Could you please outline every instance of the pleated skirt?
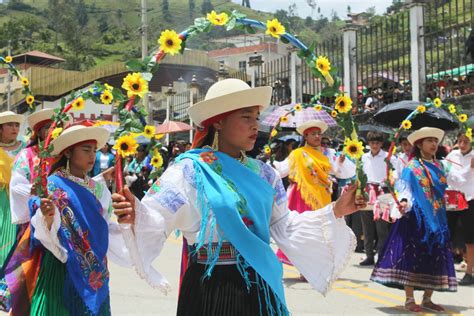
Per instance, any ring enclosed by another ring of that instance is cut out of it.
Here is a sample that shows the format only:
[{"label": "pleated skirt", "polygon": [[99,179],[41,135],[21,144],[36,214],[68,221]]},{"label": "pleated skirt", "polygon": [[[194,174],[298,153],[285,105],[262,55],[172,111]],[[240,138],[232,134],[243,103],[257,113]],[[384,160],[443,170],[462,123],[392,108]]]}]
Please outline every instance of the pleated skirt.
[{"label": "pleated skirt", "polygon": [[270,302],[271,306],[267,306],[265,295],[256,285],[256,277],[255,270],[250,268],[247,270],[252,286],[248,289],[236,265],[216,265],[213,270],[210,278],[203,279],[206,269],[206,265],[193,262],[184,275],[180,290],[177,314],[179,316],[236,316],[271,315],[270,310],[277,310],[276,305],[275,297],[273,293],[269,293]]},{"label": "pleated skirt", "polygon": [[0,187],[0,268],[2,267],[7,259],[12,248],[15,244],[17,231],[16,225],[11,223],[11,215],[9,199],[8,194],[5,188]]},{"label": "pleated skirt", "polygon": [[[64,297],[64,283],[66,272],[66,265],[58,260],[51,252],[45,251],[42,261],[41,266],[31,304],[30,316],[65,316],[72,315],[66,307],[65,303],[66,299],[71,307],[72,305],[74,310],[86,310],[82,301],[78,296],[68,297]],[[110,302],[108,298],[102,305],[101,309],[97,315],[104,316],[110,315]],[[85,313],[81,315],[93,315]]]}]

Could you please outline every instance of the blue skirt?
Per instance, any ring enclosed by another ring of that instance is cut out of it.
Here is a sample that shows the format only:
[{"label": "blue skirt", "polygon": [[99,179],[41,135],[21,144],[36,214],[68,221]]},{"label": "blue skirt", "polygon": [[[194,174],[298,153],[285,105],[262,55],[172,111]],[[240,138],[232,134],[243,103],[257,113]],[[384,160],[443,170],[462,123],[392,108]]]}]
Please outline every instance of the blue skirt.
[{"label": "blue skirt", "polygon": [[453,258],[449,241],[442,245],[438,243],[433,244],[431,250],[426,243],[422,242],[425,230],[423,224],[419,226],[415,214],[409,211],[393,225],[391,231],[377,262],[371,276],[371,280],[389,287],[404,289],[404,287],[412,287],[416,290],[422,290],[431,289],[437,291],[457,292],[457,286]]}]

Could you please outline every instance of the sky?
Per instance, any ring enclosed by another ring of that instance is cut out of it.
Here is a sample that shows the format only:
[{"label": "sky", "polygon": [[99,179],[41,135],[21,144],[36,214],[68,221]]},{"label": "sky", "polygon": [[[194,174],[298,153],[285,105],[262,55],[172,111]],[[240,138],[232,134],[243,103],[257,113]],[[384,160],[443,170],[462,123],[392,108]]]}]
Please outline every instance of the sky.
[{"label": "sky", "polygon": [[[315,0],[318,6],[321,7],[321,13],[325,16],[329,17],[332,10],[336,11],[339,17],[345,19],[347,12],[347,6],[351,5],[351,12],[358,13],[365,11],[369,7],[375,6],[377,15],[385,12],[387,7],[392,4],[392,0]],[[298,14],[303,18],[311,14],[311,9],[307,4],[307,0],[251,0],[250,4],[253,9],[269,12],[274,12],[280,9],[288,10],[289,5],[293,3],[297,5]],[[241,4],[242,0],[231,0],[236,3]],[[314,12],[313,18],[315,18],[318,12]]]}]

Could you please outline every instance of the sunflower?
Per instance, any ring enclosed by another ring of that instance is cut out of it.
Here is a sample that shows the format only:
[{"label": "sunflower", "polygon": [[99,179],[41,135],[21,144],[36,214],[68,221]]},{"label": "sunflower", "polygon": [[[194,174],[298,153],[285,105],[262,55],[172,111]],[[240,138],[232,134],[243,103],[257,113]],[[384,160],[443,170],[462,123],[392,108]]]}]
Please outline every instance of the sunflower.
[{"label": "sunflower", "polygon": [[462,123],[466,122],[468,118],[469,117],[465,114],[462,114],[458,115],[458,120]]},{"label": "sunflower", "polygon": [[402,123],[402,128],[406,130],[409,130],[412,126],[412,125],[411,121],[407,120],[404,120]]},{"label": "sunflower", "polygon": [[318,104],[314,106],[314,109],[317,111],[321,111],[322,109],[322,105],[320,104]]},{"label": "sunflower", "polygon": [[334,118],[336,118],[338,114],[337,111],[333,110],[331,112],[331,116]]},{"label": "sunflower", "polygon": [[437,108],[441,107],[442,103],[441,99],[439,98],[435,98],[433,102],[436,108]]},{"label": "sunflower", "polygon": [[75,99],[72,104],[72,108],[77,111],[77,110],[81,110],[84,109],[85,102],[83,98],[84,97],[79,97]]},{"label": "sunflower", "polygon": [[12,61],[12,57],[11,56],[8,56],[4,57],[5,64],[6,63],[11,63]]},{"label": "sunflower", "polygon": [[63,130],[62,128],[55,128],[52,132],[51,137],[53,138],[51,139],[56,139],[61,134]]},{"label": "sunflower", "polygon": [[294,106],[294,110],[297,111],[301,111],[302,109],[302,108],[301,104],[297,104]]},{"label": "sunflower", "polygon": [[271,152],[271,148],[267,145],[265,145],[264,148],[264,150],[263,150],[266,155],[269,155]]},{"label": "sunflower", "polygon": [[358,159],[362,156],[364,152],[363,151],[364,147],[361,141],[349,139],[348,138],[345,142],[344,152],[350,157],[354,159]]},{"label": "sunflower", "polygon": [[33,95],[28,95],[25,100],[26,103],[30,106],[34,103],[35,99]]},{"label": "sunflower", "polygon": [[110,104],[113,100],[113,96],[110,90],[105,89],[107,90],[104,90],[100,97],[101,102],[106,105],[110,105]]},{"label": "sunflower", "polygon": [[325,76],[330,73],[329,72],[331,69],[330,63],[329,59],[325,56],[319,56],[316,61],[316,68],[320,71],[323,76]]},{"label": "sunflower", "polygon": [[280,118],[280,122],[283,123],[287,123],[289,120],[287,116],[283,116],[281,117]]},{"label": "sunflower", "polygon": [[181,48],[181,45],[182,41],[178,34],[173,30],[166,30],[162,32],[158,41],[161,50],[165,53],[169,54],[174,55],[180,52]]},{"label": "sunflower", "polygon": [[350,97],[342,95],[336,98],[335,103],[336,103],[335,108],[339,113],[345,113],[349,112],[352,108],[352,101]]},{"label": "sunflower", "polygon": [[275,129],[272,129],[271,134],[270,134],[272,138],[275,137],[278,133],[279,132]]},{"label": "sunflower", "polygon": [[127,90],[127,94],[130,99],[133,96],[137,95],[142,98],[143,98],[144,94],[148,92],[148,82],[142,77],[141,73],[136,72],[136,73],[129,74],[124,78],[122,86],[123,89]]},{"label": "sunflower", "polygon": [[424,105],[420,105],[417,107],[417,111],[420,113],[424,113],[426,111],[426,107]]},{"label": "sunflower", "polygon": [[456,109],[457,110],[455,105],[454,104],[450,104],[448,108],[450,113],[452,114],[456,113]]},{"label": "sunflower", "polygon": [[151,125],[148,125],[144,127],[144,131],[143,131],[142,135],[148,138],[150,138],[154,136],[155,134],[155,127]]},{"label": "sunflower", "polygon": [[468,137],[471,141],[472,139],[472,128],[467,128],[466,133],[465,132],[466,137]]},{"label": "sunflower", "polygon": [[21,80],[21,84],[24,86],[28,86],[29,84],[29,80],[25,77],[21,77],[20,80]]},{"label": "sunflower", "polygon": [[270,35],[276,38],[278,38],[282,35],[285,34],[285,28],[276,18],[272,20],[267,20],[266,27],[267,27],[266,34]]},{"label": "sunflower", "polygon": [[159,169],[162,167],[163,163],[163,159],[160,153],[156,150],[155,150],[153,155],[150,161],[150,164],[157,169]]},{"label": "sunflower", "polygon": [[124,135],[119,138],[113,148],[115,149],[120,156],[125,157],[136,154],[138,146],[138,144],[134,138],[128,135]]},{"label": "sunflower", "polygon": [[104,86],[106,90],[112,91],[114,88],[115,87],[108,85],[110,84],[104,83]]},{"label": "sunflower", "polygon": [[207,20],[210,21],[213,25],[217,25],[220,26],[224,25],[228,22],[229,18],[227,14],[224,12],[217,14],[214,10],[207,14]]}]

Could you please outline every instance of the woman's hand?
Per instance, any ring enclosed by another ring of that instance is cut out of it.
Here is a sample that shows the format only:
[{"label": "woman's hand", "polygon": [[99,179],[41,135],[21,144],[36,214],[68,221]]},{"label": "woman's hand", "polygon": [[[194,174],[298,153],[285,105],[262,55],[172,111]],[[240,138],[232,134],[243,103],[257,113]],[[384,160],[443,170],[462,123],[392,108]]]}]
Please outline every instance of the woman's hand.
[{"label": "woman's hand", "polygon": [[54,220],[55,211],[55,207],[52,200],[50,195],[50,197],[46,198],[41,198],[40,205],[40,209],[45,219],[48,229],[49,231],[51,228],[52,224]]},{"label": "woman's hand", "polygon": [[115,172],[114,174],[115,168],[116,167],[112,167],[107,169],[102,173],[103,178],[107,181],[112,180],[114,179]]},{"label": "woman's hand", "polygon": [[367,205],[367,201],[363,195],[356,195],[357,189],[357,185],[350,184],[348,189],[345,193],[341,195],[335,203],[333,209],[334,213],[338,218],[347,215],[349,215],[357,211],[366,207]]},{"label": "woman's hand", "polygon": [[118,217],[118,222],[122,224],[135,224],[135,198],[133,194],[132,194],[126,185],[119,193],[114,193],[112,196],[113,205],[115,215]]}]

